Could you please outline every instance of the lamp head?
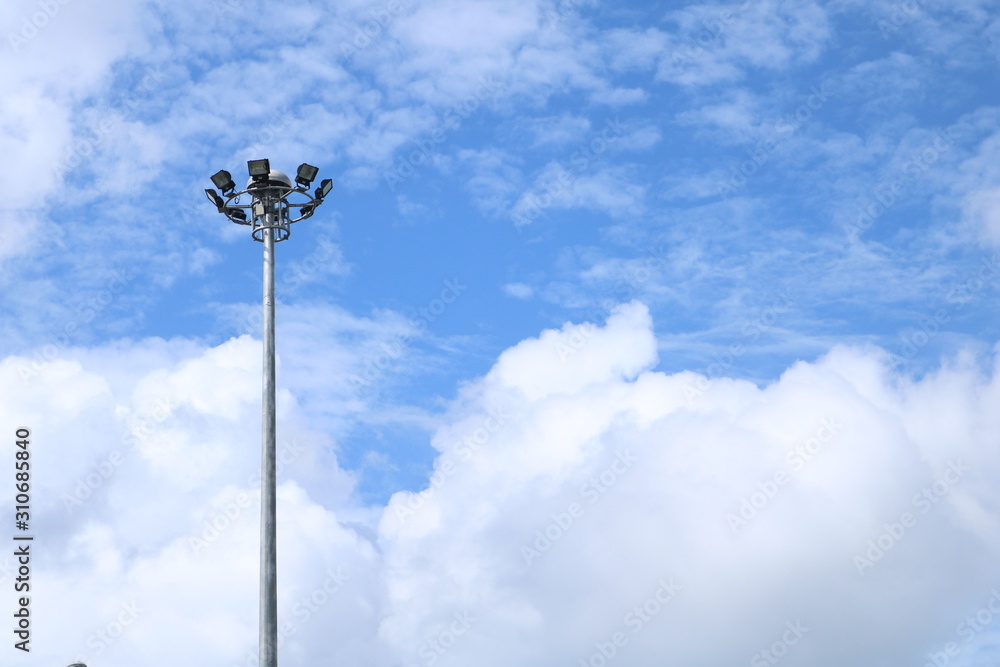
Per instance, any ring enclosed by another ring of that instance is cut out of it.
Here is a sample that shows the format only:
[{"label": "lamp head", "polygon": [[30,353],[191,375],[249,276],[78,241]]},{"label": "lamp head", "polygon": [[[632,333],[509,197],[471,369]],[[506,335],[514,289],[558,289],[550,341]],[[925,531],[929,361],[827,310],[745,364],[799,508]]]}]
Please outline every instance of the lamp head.
[{"label": "lamp head", "polygon": [[210,202],[212,202],[217,208],[221,213],[226,202],[222,198],[214,189],[209,188],[205,190],[206,194]]},{"label": "lamp head", "polygon": [[222,170],[211,177],[214,184],[221,190],[224,195],[230,192],[235,188],[235,184],[232,179],[231,175],[227,170]]},{"label": "lamp head", "polygon": [[246,211],[242,209],[234,207],[226,207],[223,211],[228,218],[234,222],[242,224],[246,224],[247,218]]},{"label": "lamp head", "polygon": [[333,189],[333,183],[332,179],[324,179],[321,183],[319,188],[316,189],[315,193],[315,197],[320,200],[324,199]]},{"label": "lamp head", "polygon": [[267,182],[270,171],[269,159],[248,160],[248,170],[252,182]]},{"label": "lamp head", "polygon": [[304,163],[298,167],[296,178],[296,183],[307,189],[318,174],[318,168],[305,163]]}]

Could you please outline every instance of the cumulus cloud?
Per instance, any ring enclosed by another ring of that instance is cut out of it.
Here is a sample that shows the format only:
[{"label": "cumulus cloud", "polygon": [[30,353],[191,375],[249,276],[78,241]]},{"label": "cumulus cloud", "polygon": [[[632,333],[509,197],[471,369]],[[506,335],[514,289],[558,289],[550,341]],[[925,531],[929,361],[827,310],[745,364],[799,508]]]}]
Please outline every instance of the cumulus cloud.
[{"label": "cumulus cloud", "polygon": [[[815,363],[798,362],[770,386],[686,373],[667,375],[648,370],[655,362],[654,338],[645,308],[635,303],[611,315],[606,326],[570,325],[512,347],[467,394],[450,427],[439,432],[435,443],[442,453],[427,490],[394,496],[381,523],[392,612],[383,627],[384,637],[411,652],[455,640],[442,664],[482,662],[500,651],[504,662],[604,664],[600,657],[614,651],[625,664],[659,664],[667,654],[683,662],[744,663],[776,645],[788,664],[919,663],[924,653],[958,639],[953,628],[988,599],[994,583],[986,555],[997,547],[996,497],[987,482],[999,462],[987,436],[995,419],[985,408],[1000,388],[972,359],[958,359],[920,382],[900,378],[878,350],[837,348]],[[447,622],[466,613],[477,620],[468,634],[452,639]],[[935,617],[942,607],[956,610],[947,620]],[[890,629],[874,619],[895,618]]]},{"label": "cumulus cloud", "polygon": [[[953,641],[960,665],[988,650],[995,636],[988,622],[972,620],[990,600],[999,540],[996,438],[1000,417],[988,408],[1000,398],[995,366],[962,354],[920,380],[901,376],[881,350],[838,347],[816,361],[795,363],[767,387],[714,375],[656,372],[657,342],[648,309],[635,301],[616,308],[604,323],[567,324],[508,348],[484,376],[463,386],[430,441],[439,453],[425,489],[396,493],[385,507],[362,507],[351,497],[352,479],[333,460],[302,453],[325,445],[299,412],[284,412],[283,428],[299,434],[279,488],[279,578],[283,665],[313,664],[330,656],[372,665],[603,663],[612,652],[622,664],[653,665],[670,655],[681,662],[746,663],[769,651],[790,665],[918,664]],[[256,643],[257,421],[256,342],[240,337],[209,349],[186,341],[132,343],[101,351],[52,362],[24,380],[24,360],[12,356],[0,363],[4,430],[32,426],[37,527],[36,647],[26,664],[53,664],[83,657],[113,667],[165,656],[190,664],[252,665]],[[341,488],[337,494],[315,493],[323,483]],[[8,557],[0,574],[8,583],[13,573]],[[1,453],[9,461],[15,448],[8,438]],[[296,464],[297,456],[308,460],[312,475]]]},{"label": "cumulus cloud", "polygon": [[[143,661],[166,653],[193,665],[204,659],[245,665],[256,634],[256,610],[260,417],[260,343],[243,336],[208,349],[186,341],[143,341],[90,350],[65,350],[65,357],[40,364],[28,358],[9,357],[0,364],[3,387],[2,421],[5,431],[31,428],[32,526],[37,537],[32,565],[33,648],[28,665],[85,659],[94,664]],[[287,637],[289,650],[310,654],[297,643],[312,633],[326,634],[337,613],[326,599],[357,596],[363,605],[379,599],[378,587],[368,590],[378,557],[374,545],[347,525],[355,512],[348,503],[355,479],[338,467],[327,437],[307,428],[296,415],[286,388],[278,398],[282,422],[278,446],[282,528],[282,610],[287,620],[297,618],[298,638]],[[17,565],[9,555],[0,558],[0,579],[12,585]],[[322,487],[313,487],[308,470],[323,465]],[[2,448],[6,460],[15,458],[11,439]],[[355,634],[342,637],[343,645],[362,640]],[[318,501],[306,487],[317,488]],[[6,497],[3,511],[13,511]],[[326,510],[319,502],[338,505]]]}]

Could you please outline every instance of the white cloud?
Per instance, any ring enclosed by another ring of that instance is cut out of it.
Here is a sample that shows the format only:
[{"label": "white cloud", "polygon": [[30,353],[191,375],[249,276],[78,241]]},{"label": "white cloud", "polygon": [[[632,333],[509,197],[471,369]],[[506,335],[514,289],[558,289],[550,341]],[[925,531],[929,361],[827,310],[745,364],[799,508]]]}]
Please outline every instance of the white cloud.
[{"label": "white cloud", "polygon": [[458,162],[469,176],[465,186],[480,209],[494,215],[503,211],[513,197],[517,195],[517,190],[524,178],[520,170],[520,160],[505,151],[496,149],[474,150],[463,149],[457,153]]},{"label": "white cloud", "polygon": [[963,205],[966,216],[977,228],[983,239],[995,246],[1000,244],[1000,187],[988,189],[978,190],[966,195]]},{"label": "white cloud", "polygon": [[[7,65],[0,74],[0,86],[6,93],[0,105],[0,149],[10,163],[18,165],[8,176],[9,195],[3,205],[14,210],[36,205],[59,185],[61,176],[58,166],[71,151],[75,105],[92,95],[104,92],[112,64],[127,54],[141,49],[140,12],[134,3],[121,6],[110,12],[92,11],[79,2],[38,2],[34,0],[13,0],[3,5],[3,49]],[[5,244],[5,250],[16,248],[22,251],[31,247]]]},{"label": "white cloud", "polygon": [[647,28],[641,32],[636,30],[619,28],[605,31],[602,36],[606,45],[607,55],[613,68],[625,70],[651,68],[659,59],[669,43],[669,36],[656,28]]},{"label": "white cloud", "polygon": [[962,134],[970,133],[979,134],[988,128],[972,154],[962,161],[954,171],[953,188],[963,215],[963,223],[970,232],[988,245],[995,247],[1000,245],[1000,169],[995,165],[1000,153],[1000,134],[996,133],[990,121],[997,112],[992,109],[987,113],[976,114],[966,118],[957,126]]},{"label": "white cloud", "polygon": [[730,95],[731,99],[721,103],[708,105],[682,112],[677,117],[677,121],[684,125],[714,129],[719,129],[728,136],[743,140],[753,138],[760,123],[758,101],[747,90],[735,89]]},{"label": "white cloud", "polygon": [[794,64],[812,62],[822,52],[832,32],[826,12],[813,0],[798,0],[794,2],[767,1],[763,2],[741,2],[722,5],[692,5],[671,13],[670,18],[678,27],[658,64],[657,79],[687,86],[700,86],[743,79],[750,68],[783,70]]},{"label": "white cloud", "polygon": [[590,97],[592,101],[599,103],[606,104],[613,107],[619,107],[636,104],[640,104],[646,101],[648,97],[647,92],[640,88],[630,88],[616,87],[608,89],[596,91]]},{"label": "white cloud", "polygon": [[[536,399],[554,393],[576,393],[580,388],[599,382],[631,377],[640,369],[651,365],[655,360],[655,342],[649,334],[650,315],[643,305],[634,303],[609,318],[606,331],[594,341],[585,340],[590,336],[596,336],[596,330],[567,325],[561,332],[547,331],[539,339],[524,341],[502,354],[488,377],[494,379],[500,386],[517,389],[530,399]],[[620,355],[612,366],[602,362],[608,357],[607,346],[622,346],[628,352]],[[580,337],[579,343],[573,343],[575,335]],[[575,357],[572,363],[567,363],[567,357]]]},{"label": "white cloud", "polygon": [[503,291],[508,295],[518,299],[526,300],[531,298],[534,293],[534,289],[525,283],[515,282],[513,283],[508,283],[502,286]]},{"label": "white cloud", "polygon": [[591,128],[591,121],[586,118],[568,113],[558,116],[553,116],[533,119],[523,123],[528,131],[533,135],[533,142],[531,148],[549,145],[561,146],[575,142],[579,142],[585,139]]},{"label": "white cloud", "polygon": [[598,168],[594,173],[588,173],[576,159],[590,159],[575,153],[572,170],[556,163],[550,163],[535,180],[535,184],[516,201],[513,207],[511,217],[519,227],[532,222],[546,211],[582,208],[604,212],[614,217],[620,217],[638,213],[642,209],[645,192],[645,187],[632,182],[629,170],[617,167]]},{"label": "white cloud", "polygon": [[[506,646],[496,665],[586,661],[621,631],[620,659],[632,664],[657,664],[667,652],[683,661],[742,663],[780,639],[787,623],[800,623],[807,632],[782,661],[788,665],[862,663],[873,655],[890,664],[905,664],[953,640],[956,623],[985,603],[995,580],[982,548],[996,549],[998,499],[988,482],[1000,463],[985,436],[998,418],[979,408],[998,397],[1000,385],[962,360],[915,384],[896,377],[878,351],[838,348],[816,363],[797,363],[769,388],[721,378],[641,372],[655,357],[642,352],[649,325],[644,309],[634,306],[611,318],[606,329],[570,325],[508,350],[484,379],[466,390],[469,400],[435,441],[442,453],[426,492],[396,494],[382,521],[392,613],[382,634],[400,648],[413,648],[440,633],[449,619],[468,613],[476,622],[442,658],[442,664],[484,663]],[[681,587],[669,604],[654,602],[664,583]],[[897,618],[890,632],[871,618]],[[956,610],[945,619],[933,621],[942,607]],[[560,362],[560,347],[579,351]],[[935,396],[954,397],[933,409]],[[647,617],[628,611],[646,605]]]},{"label": "white cloud", "polygon": [[513,51],[529,37],[537,33],[539,18],[536,3],[532,1],[505,3],[486,1],[473,5],[452,0],[418,7],[391,26],[391,32],[410,54],[404,63],[395,62],[379,72],[390,88],[401,87],[418,98],[440,105],[452,105],[474,92],[484,77],[493,77],[512,66]]},{"label": "white cloud", "polygon": [[640,151],[647,150],[659,143],[662,138],[662,134],[658,127],[651,125],[638,127],[622,135],[611,147],[615,150],[627,150]]},{"label": "white cloud", "polygon": [[[889,664],[907,664],[957,638],[954,627],[989,599],[1000,540],[1000,501],[994,485],[1000,461],[989,440],[1000,419],[989,407],[1000,399],[996,370],[962,355],[919,381],[898,376],[878,349],[836,348],[816,362],[798,362],[767,388],[721,377],[653,372],[658,357],[650,315],[642,303],[616,308],[604,325],[568,324],[507,349],[483,378],[465,384],[432,437],[439,454],[426,491],[396,493],[380,515],[352,503],[350,478],[331,461],[304,455],[312,470],[292,464],[279,491],[279,583],[284,665],[305,665],[332,654],[368,664],[546,664],[587,659],[621,631],[620,658],[631,664],[658,664],[666,652],[684,662],[740,663],[778,640],[789,622],[807,629],[782,662],[789,665],[863,664],[872,655]],[[257,502],[253,478],[259,434],[255,343],[238,338],[208,350],[188,341],[149,341],[78,353],[79,361],[55,361],[24,383],[16,357],[0,363],[3,429],[32,426],[36,472],[35,512],[47,538],[32,575],[38,583],[35,649],[25,665],[64,663],[81,656],[114,667],[132,664],[154,654],[189,663],[248,664],[256,647]],[[324,446],[294,405],[302,396],[287,395],[281,428],[302,434],[308,449]],[[121,440],[140,420],[139,452],[153,444],[187,454],[176,457],[136,456]],[[91,496],[70,511],[61,499],[92,472]],[[102,478],[100,463],[123,446],[126,460]],[[320,478],[342,492],[321,493]],[[9,460],[14,446],[8,439],[0,455]],[[993,636],[988,630],[974,641],[985,646]],[[889,627],[871,618],[897,618]],[[157,417],[157,398],[169,406]]]}]

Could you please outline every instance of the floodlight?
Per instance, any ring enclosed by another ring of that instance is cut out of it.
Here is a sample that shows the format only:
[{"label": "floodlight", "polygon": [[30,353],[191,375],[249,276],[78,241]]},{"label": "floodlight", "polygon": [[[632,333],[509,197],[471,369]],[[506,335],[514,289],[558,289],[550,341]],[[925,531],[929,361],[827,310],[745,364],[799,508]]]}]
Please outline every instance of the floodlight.
[{"label": "floodlight", "polygon": [[206,194],[208,198],[217,208],[221,212],[222,212],[225,202],[219,194],[213,189],[205,189]]},{"label": "floodlight", "polygon": [[324,179],[321,183],[319,188],[316,189],[315,194],[315,198],[322,200],[332,191],[333,187],[333,181],[330,179]]},{"label": "floodlight", "polygon": [[296,183],[301,184],[304,188],[308,188],[318,173],[318,168],[305,163],[304,163],[298,167],[296,179]]},{"label": "floodlight", "polygon": [[320,202],[314,202],[307,204],[302,206],[300,210],[300,217],[306,217],[311,215]]},{"label": "floodlight", "polygon": [[246,211],[240,208],[232,207],[226,207],[223,212],[231,219],[237,222],[245,223],[247,219]]},{"label": "floodlight", "polygon": [[269,159],[249,160],[248,162],[249,174],[254,182],[259,182],[267,181],[270,173]]},{"label": "floodlight", "polygon": [[229,172],[225,170],[222,170],[211,177],[214,184],[221,190],[223,194],[226,194],[234,189],[235,185]]}]

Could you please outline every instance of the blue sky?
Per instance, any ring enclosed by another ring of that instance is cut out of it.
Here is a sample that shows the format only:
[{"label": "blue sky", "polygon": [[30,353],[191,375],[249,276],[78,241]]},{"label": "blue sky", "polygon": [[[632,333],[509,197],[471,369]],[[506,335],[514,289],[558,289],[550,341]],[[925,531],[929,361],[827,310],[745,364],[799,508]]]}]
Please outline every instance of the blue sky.
[{"label": "blue sky", "polygon": [[[296,451],[283,476],[284,502],[316,518],[297,527],[315,554],[297,553],[305,572],[353,563],[362,619],[346,598],[319,611],[326,625],[343,616],[353,630],[338,639],[309,625],[287,643],[287,662],[301,664],[333,645],[380,665],[488,663],[502,643],[518,638],[517,664],[585,661],[615,630],[614,616],[658,582],[632,552],[593,547],[610,533],[623,549],[663,546],[694,600],[657,631],[620,647],[623,664],[660,664],[667,654],[750,662],[797,618],[859,638],[838,654],[819,628],[788,649],[784,662],[914,665],[953,639],[964,649],[949,664],[971,665],[994,641],[984,630],[967,646],[955,624],[999,583],[985,564],[999,543],[998,502],[986,474],[998,463],[992,406],[1000,265],[1000,93],[993,84],[1000,51],[996,2],[757,0],[727,3],[598,3],[587,0],[304,2],[293,5],[122,1],[96,9],[72,0],[13,0],[1,8],[4,97],[0,104],[0,145],[11,181],[0,227],[5,392],[2,424],[30,425],[44,445],[38,509],[53,546],[41,571],[74,572],[87,583],[74,599],[98,596],[108,620],[133,587],[156,610],[100,653],[68,616],[40,617],[67,640],[40,640],[47,661],[89,657],[94,664],[128,664],[162,642],[152,618],[176,629],[170,591],[154,584],[186,571],[173,551],[240,492],[252,495],[258,436],[261,246],[214,211],[202,192],[219,168],[243,178],[246,160],[265,157],[289,174],[306,161],[337,184],[326,204],[278,247],[279,437]],[[783,510],[827,517],[815,543],[856,552],[905,509],[910,495],[948,475],[960,457],[974,466],[904,557],[873,576],[819,566],[805,535],[780,522],[746,540],[701,532],[702,523],[729,531],[725,519],[772,471],[789,438],[808,442],[824,418],[844,421],[839,459],[793,483]],[[576,501],[584,470],[602,471],[623,447],[647,442],[649,466],[575,532],[576,550],[634,572],[606,577],[576,602],[566,591],[600,571],[599,561],[507,571],[481,552],[501,553]],[[754,569],[770,587],[742,592],[722,621],[733,641],[722,648],[684,622],[719,602],[706,563]],[[238,665],[256,626],[221,583],[212,617],[228,629],[192,644],[191,653]],[[126,441],[131,428],[152,419],[151,426],[80,507],[64,501]],[[423,651],[450,615],[472,609],[482,618],[452,652]],[[866,600],[913,631],[881,634],[840,622]],[[188,495],[156,531],[144,526],[139,510],[178,485]],[[251,504],[242,527],[207,557],[224,562],[254,541]],[[764,555],[785,545],[795,576],[770,572]],[[892,583],[918,580],[921,604],[891,600]],[[488,419],[494,425],[471,468],[459,464]],[[936,546],[918,557],[917,542],[967,545],[958,561]],[[817,583],[818,572],[839,582],[837,597]],[[420,528],[398,510],[421,504]],[[551,625],[572,610],[575,630]],[[748,623],[762,594],[769,612]],[[676,545],[650,526],[673,526]],[[91,563],[81,543],[106,554]],[[678,478],[672,493],[655,480]]]}]

